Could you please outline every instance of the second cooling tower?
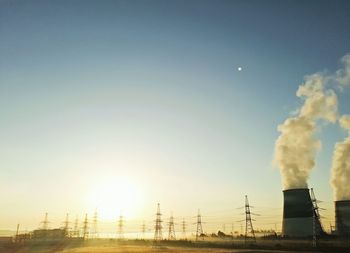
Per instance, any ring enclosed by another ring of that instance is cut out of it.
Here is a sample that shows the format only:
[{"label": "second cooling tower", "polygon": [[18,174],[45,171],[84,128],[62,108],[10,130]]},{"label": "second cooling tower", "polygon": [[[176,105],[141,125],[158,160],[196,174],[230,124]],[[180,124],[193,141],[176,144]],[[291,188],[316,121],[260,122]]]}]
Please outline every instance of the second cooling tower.
[{"label": "second cooling tower", "polygon": [[336,201],[335,204],[335,210],[336,218],[335,216],[336,222],[336,231],[339,236],[344,237],[350,237],[350,200],[344,200],[340,201]]},{"label": "second cooling tower", "polygon": [[309,189],[305,188],[300,189],[291,189],[283,191],[284,198],[283,215],[282,231],[282,235],[286,237],[305,237],[312,236],[314,232],[314,226],[317,235],[324,234],[319,220],[315,218],[313,204],[310,196]]}]

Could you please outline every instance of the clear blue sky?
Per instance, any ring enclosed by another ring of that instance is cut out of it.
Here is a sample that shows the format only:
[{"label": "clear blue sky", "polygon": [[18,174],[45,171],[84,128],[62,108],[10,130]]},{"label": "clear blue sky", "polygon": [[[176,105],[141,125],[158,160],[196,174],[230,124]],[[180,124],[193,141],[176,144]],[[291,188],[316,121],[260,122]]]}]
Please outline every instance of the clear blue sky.
[{"label": "clear blue sky", "polygon": [[[70,1],[2,1],[0,6],[0,188],[2,195],[0,218],[0,228],[14,228],[19,221],[29,228],[36,227],[46,210],[50,213],[54,224],[59,224],[67,211],[74,215],[92,211],[96,208],[89,195],[108,179],[116,183],[127,178],[128,188],[135,189],[143,204],[137,207],[145,213],[153,214],[159,201],[166,216],[173,210],[175,216],[195,215],[197,208],[201,208],[203,215],[213,213],[227,217],[236,213],[235,208],[243,205],[244,194],[248,194],[253,205],[263,208],[257,212],[269,214],[283,204],[279,171],[271,166],[275,139],[278,135],[277,126],[299,105],[295,93],[304,75],[324,70],[331,72],[340,67],[339,59],[350,50],[350,1]],[[332,219],[332,192],[328,181],[333,144],[345,136],[338,126],[327,126],[320,136],[324,144],[310,182],[328,210],[327,215]],[[346,89],[340,96],[340,113],[350,113],[350,92]],[[116,207],[116,218],[124,207],[117,204],[108,208]],[[118,202],[116,192],[110,196],[113,202]],[[132,217],[142,219],[144,214],[138,213]],[[259,226],[266,227],[268,222],[261,220]],[[240,65],[244,70],[236,71]]]}]

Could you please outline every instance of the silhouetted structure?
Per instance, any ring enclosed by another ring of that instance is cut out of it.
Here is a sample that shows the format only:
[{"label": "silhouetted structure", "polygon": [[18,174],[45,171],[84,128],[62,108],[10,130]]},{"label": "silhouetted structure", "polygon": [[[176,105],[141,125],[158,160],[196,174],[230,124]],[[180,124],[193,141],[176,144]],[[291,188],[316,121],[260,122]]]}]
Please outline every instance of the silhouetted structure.
[{"label": "silhouetted structure", "polygon": [[198,208],[197,220],[196,237],[196,242],[201,236],[202,238],[203,239],[204,239],[204,235],[202,225],[202,223],[200,211]]},{"label": "silhouetted structure", "polygon": [[141,227],[142,237],[141,239],[145,239],[146,228],[145,221],[143,221],[143,223]]},{"label": "silhouetted structure", "polygon": [[93,218],[93,230],[92,234],[93,238],[97,238],[98,236],[98,215],[97,210],[95,210]]},{"label": "silhouetted structure", "polygon": [[47,230],[48,228],[49,221],[48,220],[48,213],[45,213],[45,217],[43,221],[41,222],[42,224],[42,228],[43,230]]},{"label": "silhouetted structure", "polygon": [[77,215],[75,221],[74,225],[74,229],[72,233],[72,234],[74,237],[78,237],[80,236],[79,225],[79,220]]},{"label": "silhouetted structure", "polygon": [[157,242],[162,240],[162,227],[161,222],[162,224],[161,215],[160,209],[160,205],[158,202],[157,206],[156,221],[155,228],[154,241],[156,241]]},{"label": "silhouetted structure", "polygon": [[83,224],[83,238],[84,240],[88,239],[89,233],[88,228],[89,230],[88,223],[88,218],[87,214],[85,214],[85,218]]},{"label": "silhouetted structure", "polygon": [[70,235],[69,234],[69,215],[67,212],[66,217],[66,218],[64,222],[64,227],[63,227],[65,231],[66,236]]},{"label": "silhouetted structure", "polygon": [[118,239],[124,239],[124,220],[122,215],[119,216],[118,225]]},{"label": "silhouetted structure", "polygon": [[350,236],[350,200],[342,200],[340,201],[336,201],[335,204],[335,211],[336,229],[336,233],[338,236],[343,237],[349,238]]},{"label": "silhouetted structure", "polygon": [[171,215],[169,221],[169,229],[168,236],[168,240],[176,240],[174,225],[174,222],[173,215]]},{"label": "silhouetted structure", "polygon": [[305,237],[324,234],[320,221],[316,216],[317,216],[315,208],[310,196],[309,189],[305,188],[300,189],[292,189],[283,191],[284,195],[284,207],[283,214],[282,235],[286,237]]},{"label": "silhouetted structure", "polygon": [[250,209],[248,198],[247,194],[245,197],[245,213],[246,219],[245,238],[245,244],[247,244],[249,240],[250,243],[256,243],[256,239],[254,230],[252,222],[251,214]]},{"label": "silhouetted structure", "polygon": [[186,223],[184,218],[183,217],[182,226],[182,239],[186,239],[187,238],[186,235]]}]

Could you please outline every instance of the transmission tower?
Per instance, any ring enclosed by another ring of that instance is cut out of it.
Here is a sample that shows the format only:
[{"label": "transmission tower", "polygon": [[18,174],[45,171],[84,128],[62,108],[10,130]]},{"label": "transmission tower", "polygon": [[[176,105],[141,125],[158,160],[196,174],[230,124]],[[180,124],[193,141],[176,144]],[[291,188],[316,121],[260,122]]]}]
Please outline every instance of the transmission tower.
[{"label": "transmission tower", "polygon": [[75,223],[74,222],[74,227],[73,236],[75,237],[79,237],[79,221],[78,216],[76,216]]},{"label": "transmission tower", "polygon": [[182,226],[182,238],[185,239],[186,239],[186,223],[184,218],[183,217]]},{"label": "transmission tower", "polygon": [[17,224],[17,226],[15,238],[15,243],[18,243],[19,241],[19,230],[20,224]]},{"label": "transmission tower", "polygon": [[318,202],[316,198],[312,187],[311,189],[311,198],[313,206],[313,247],[317,247],[318,240],[317,235],[317,234],[319,231],[323,231],[323,229],[321,221],[321,217],[319,211]]},{"label": "transmission tower", "polygon": [[171,215],[169,221],[169,227],[168,236],[168,240],[176,240],[174,225],[174,220],[173,215]]},{"label": "transmission tower", "polygon": [[245,222],[246,220],[245,238],[245,243],[246,245],[249,239],[252,243],[256,243],[256,239],[253,227],[252,221],[250,208],[247,194],[245,197],[245,213],[246,217]]},{"label": "transmission tower", "polygon": [[64,223],[64,230],[67,237],[69,233],[69,215],[67,212],[66,217]]},{"label": "transmission tower", "polygon": [[119,216],[118,225],[118,239],[124,239],[124,220],[122,215]]},{"label": "transmission tower", "polygon": [[83,238],[85,241],[88,237],[88,218],[87,214],[85,214],[85,218],[83,224]]},{"label": "transmission tower", "polygon": [[203,237],[202,238],[204,241],[203,233],[202,224],[200,210],[198,209],[197,219],[197,223],[195,224],[197,224],[196,235],[196,241],[197,241],[199,237]]},{"label": "transmission tower", "polygon": [[161,222],[162,224],[161,215],[160,209],[160,205],[158,202],[157,207],[156,219],[155,222],[156,222],[155,227],[154,241],[157,242],[161,241],[162,239],[162,227]]},{"label": "transmission tower", "polygon": [[41,222],[42,224],[42,229],[44,230],[48,230],[48,223],[49,225],[48,217],[48,213],[45,213],[45,217],[43,221]]},{"label": "transmission tower", "polygon": [[145,221],[143,221],[143,223],[141,227],[142,237],[143,241],[145,238],[146,228]]},{"label": "transmission tower", "polygon": [[98,229],[97,225],[98,221],[98,214],[96,209],[93,217],[93,237],[96,238],[98,237]]}]

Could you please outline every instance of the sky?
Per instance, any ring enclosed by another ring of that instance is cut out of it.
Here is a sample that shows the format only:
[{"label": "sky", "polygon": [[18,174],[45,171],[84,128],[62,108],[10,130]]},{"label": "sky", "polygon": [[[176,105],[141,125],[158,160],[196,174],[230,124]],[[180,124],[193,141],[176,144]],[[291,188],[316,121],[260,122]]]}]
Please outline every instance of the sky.
[{"label": "sky", "polygon": [[[91,216],[96,209],[100,220],[113,225],[121,213],[135,230],[145,219],[149,227],[153,226],[154,215],[159,202],[165,221],[172,211],[177,221],[185,217],[190,225],[200,208],[203,218],[205,231],[214,232],[225,224],[240,225],[237,221],[244,218],[238,208],[244,205],[244,195],[248,195],[250,202],[261,216],[257,217],[255,227],[260,228],[280,227],[282,216],[282,188],[279,170],[272,165],[275,141],[279,134],[276,128],[301,104],[295,94],[305,75],[320,71],[333,72],[341,67],[340,58],[350,51],[350,35],[348,31],[350,6],[349,1],[168,1],[65,1],[38,1],[0,0],[0,190],[1,194],[0,229],[14,229],[19,222],[22,229],[35,229],[48,211],[51,227],[61,226],[66,213],[82,218],[86,212]],[[325,224],[333,223],[333,194],[329,183],[332,152],[335,143],[342,140],[347,134],[337,125],[328,124],[318,133],[323,144],[309,182],[324,208]],[[340,114],[350,114],[350,90],[338,93]]]}]

